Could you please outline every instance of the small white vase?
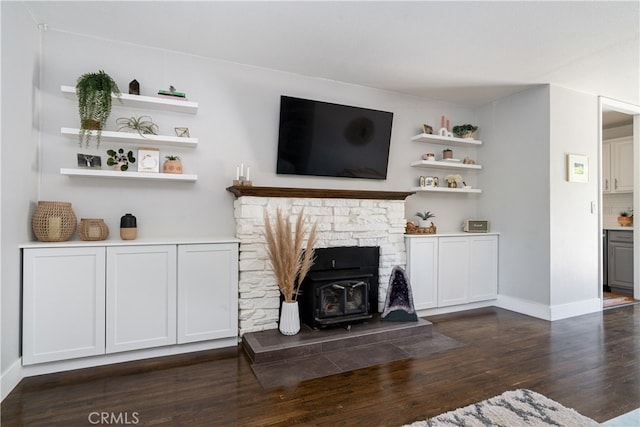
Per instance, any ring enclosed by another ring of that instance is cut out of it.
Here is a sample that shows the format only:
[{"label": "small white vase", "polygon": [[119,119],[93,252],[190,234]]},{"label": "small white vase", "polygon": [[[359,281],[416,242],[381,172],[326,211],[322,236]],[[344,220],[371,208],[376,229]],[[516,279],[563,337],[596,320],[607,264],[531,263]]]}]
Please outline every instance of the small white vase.
[{"label": "small white vase", "polygon": [[282,304],[280,317],[279,328],[280,332],[284,335],[296,335],[300,330],[300,323],[298,301],[291,302],[287,302],[283,301]]}]

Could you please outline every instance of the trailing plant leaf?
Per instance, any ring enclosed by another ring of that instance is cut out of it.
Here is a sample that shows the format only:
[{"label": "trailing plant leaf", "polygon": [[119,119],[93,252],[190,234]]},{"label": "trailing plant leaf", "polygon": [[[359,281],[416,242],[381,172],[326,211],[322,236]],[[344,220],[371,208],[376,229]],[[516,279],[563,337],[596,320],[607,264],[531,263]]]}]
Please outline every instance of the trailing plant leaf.
[{"label": "trailing plant leaf", "polygon": [[89,141],[94,129],[87,129],[87,121],[95,121],[101,123],[96,130],[96,143],[99,147],[102,127],[104,127],[111,112],[112,104],[112,94],[120,99],[121,93],[115,81],[107,74],[102,69],[95,73],[86,73],[78,78],[76,86],[76,92],[78,99],[78,109],[81,123],[80,125],[79,144],[89,146]]}]

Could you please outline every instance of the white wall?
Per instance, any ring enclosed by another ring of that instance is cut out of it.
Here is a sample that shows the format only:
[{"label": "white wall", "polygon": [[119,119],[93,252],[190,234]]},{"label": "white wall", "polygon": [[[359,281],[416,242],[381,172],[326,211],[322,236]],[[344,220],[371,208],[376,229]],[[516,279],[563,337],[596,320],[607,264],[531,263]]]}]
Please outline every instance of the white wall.
[{"label": "white wall", "polygon": [[[452,118],[453,123],[474,121],[472,110],[394,93],[251,67],[171,52],[73,35],[49,30],[44,37],[42,124],[43,141],[41,182],[43,199],[71,201],[78,217],[100,217],[106,220],[113,238],[117,238],[119,217],[129,211],[138,217],[139,237],[159,236],[234,235],[232,195],[225,190],[235,175],[236,165],[242,162],[251,167],[254,185],[273,186],[391,190],[405,191],[414,184],[421,173],[407,166],[424,152],[424,145],[410,142],[410,137],[418,133],[422,123],[437,124],[442,113]],[[196,116],[182,115],[115,107],[108,125],[109,130],[116,128],[115,119],[122,116],[149,114],[159,124],[161,133],[172,134],[175,126],[189,126],[191,135],[201,140],[197,149],[173,149],[182,157],[185,173],[198,173],[199,179],[196,184],[101,180],[60,176],[60,167],[76,167],[76,153],[101,154],[105,163],[105,150],[116,145],[104,142],[97,151],[94,143],[88,148],[79,148],[75,139],[60,136],[60,127],[78,127],[76,104],[60,94],[60,85],[73,85],[81,73],[103,69],[115,79],[123,91],[127,90],[128,82],[134,78],[141,82],[141,93],[149,95],[172,84],[201,106]],[[279,99],[282,94],[316,99],[394,112],[388,178],[384,181],[376,180],[281,176],[275,174],[279,105]],[[432,202],[426,208],[435,211],[439,218],[456,226],[474,211],[474,199],[450,197]],[[421,199],[413,203],[421,209],[426,203]],[[99,55],[78,55],[78,52],[99,52]]]},{"label": "white wall", "polygon": [[[551,251],[550,288],[551,292],[550,301],[552,320],[588,312],[601,310],[598,267],[600,259],[599,245],[601,238],[598,219],[599,181],[599,130],[594,124],[598,122],[598,100],[596,96],[586,94],[551,85],[550,100],[551,111],[550,132],[550,245]],[[566,155],[570,153],[586,155],[589,162],[589,181],[585,183],[573,183],[567,181]]]},{"label": "white wall", "polygon": [[1,2],[2,54],[1,86],[2,90],[1,120],[2,124],[0,149],[1,173],[0,177],[2,198],[1,207],[1,319],[1,352],[2,398],[6,395],[20,379],[20,315],[21,311],[20,258],[18,244],[31,239],[30,218],[37,199],[38,145],[38,123],[37,104],[39,85],[39,30],[21,2]]},{"label": "white wall", "polygon": [[492,230],[500,231],[499,266],[499,293],[502,298],[516,298],[543,310],[550,302],[549,278],[550,268],[549,131],[549,86],[541,86],[498,100],[479,109],[479,121],[486,143],[479,151],[478,157],[483,168],[479,178],[480,185],[484,190],[482,197],[478,199],[478,218],[490,218]]}]

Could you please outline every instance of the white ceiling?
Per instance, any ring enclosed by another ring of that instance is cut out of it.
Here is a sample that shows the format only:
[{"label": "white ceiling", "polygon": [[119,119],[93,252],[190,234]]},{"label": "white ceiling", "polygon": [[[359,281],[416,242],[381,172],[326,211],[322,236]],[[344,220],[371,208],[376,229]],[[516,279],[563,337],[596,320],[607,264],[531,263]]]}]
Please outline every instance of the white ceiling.
[{"label": "white ceiling", "polygon": [[49,28],[177,51],[235,62],[453,102],[469,106],[481,105],[537,84],[551,83],[573,89],[640,105],[640,1],[505,2],[489,1],[471,1],[295,2],[146,1],[142,2],[64,1],[25,2],[37,22],[48,24]]}]

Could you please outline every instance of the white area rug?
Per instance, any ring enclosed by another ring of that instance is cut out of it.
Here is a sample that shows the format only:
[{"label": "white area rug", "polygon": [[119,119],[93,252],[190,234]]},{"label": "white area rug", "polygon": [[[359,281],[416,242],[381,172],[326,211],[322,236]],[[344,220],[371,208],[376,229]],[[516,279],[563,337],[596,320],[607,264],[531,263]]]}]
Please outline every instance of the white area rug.
[{"label": "white area rug", "polygon": [[532,426],[581,427],[598,426],[597,422],[538,393],[524,389],[520,389],[513,391],[509,391],[484,401],[442,414],[436,417],[406,425],[413,427],[511,427]]}]

